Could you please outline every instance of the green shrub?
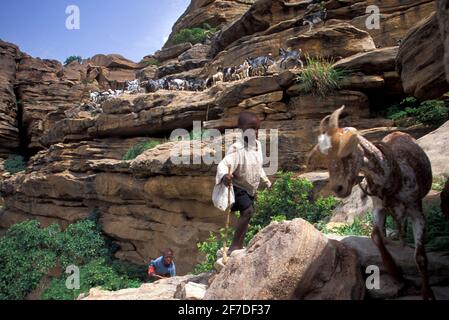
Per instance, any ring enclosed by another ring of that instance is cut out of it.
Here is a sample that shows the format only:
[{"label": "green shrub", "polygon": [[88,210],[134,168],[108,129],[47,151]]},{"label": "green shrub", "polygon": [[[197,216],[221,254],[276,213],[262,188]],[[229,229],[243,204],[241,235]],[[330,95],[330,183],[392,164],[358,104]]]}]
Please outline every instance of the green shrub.
[{"label": "green shrub", "polygon": [[312,58],[306,55],[306,67],[303,69],[301,74],[296,78],[296,82],[300,85],[301,91],[305,93],[309,93],[317,96],[324,97],[330,93],[340,88],[340,83],[343,77],[347,75],[349,71],[333,67],[333,61],[322,58]]},{"label": "green shrub", "polygon": [[[449,250],[449,221],[446,216],[442,214],[440,208],[436,207],[432,207],[425,210],[426,224],[426,249],[429,251]],[[330,229],[325,228],[323,231],[326,233],[332,233],[344,236],[370,236],[373,228],[373,214],[368,214],[363,217],[356,217],[353,222],[353,223],[340,226]],[[410,221],[407,221],[407,225],[405,239],[406,243],[414,244],[413,231],[412,225]],[[398,233],[397,228],[391,216],[387,216],[386,228],[392,230],[396,231],[396,236]],[[397,236],[393,239],[395,240],[399,240]]]},{"label": "green shrub", "polygon": [[137,285],[140,279],[131,279],[120,267],[120,263],[114,262],[111,257],[111,252],[99,227],[93,219],[86,219],[71,225],[63,232],[58,225],[52,225],[46,228],[40,228],[39,222],[33,220],[22,222],[11,227],[0,241],[0,300],[13,300],[22,299],[36,288],[43,277],[53,268],[57,266],[64,270],[70,265],[80,266],[81,289],[75,292],[65,287],[66,274],[62,275],[60,279],[54,279],[44,293],[44,297],[48,299],[71,299],[77,296],[82,292],[86,292],[93,286],[102,286],[107,289],[123,288],[130,285]]},{"label": "green shrub", "polygon": [[100,287],[105,290],[109,290],[114,291],[129,288],[138,288],[141,284],[139,281],[130,279],[126,276],[120,275],[114,268],[110,266],[104,258],[100,258],[91,261],[87,264],[80,268],[80,289],[76,290],[70,290],[66,288],[66,281],[65,277],[52,280],[49,287],[44,292],[41,299],[48,300],[72,300],[77,298],[80,294],[88,292],[91,288]]},{"label": "green shrub", "polygon": [[254,223],[265,226],[271,222],[272,218],[281,215],[285,216],[289,220],[296,218],[302,218],[315,225],[319,222],[327,219],[330,215],[332,210],[338,203],[336,199],[332,197],[324,198],[321,197],[315,200],[312,199],[313,184],[306,179],[294,178],[292,173],[281,173],[277,175],[277,179],[270,190],[265,190],[259,193],[255,206],[256,213],[253,219]]},{"label": "green shrub", "polygon": [[160,142],[156,140],[146,140],[148,141],[143,141],[137,144],[128,150],[126,154],[124,155],[123,160],[133,160],[146,151],[154,148],[160,144]]},{"label": "green shrub", "polygon": [[73,62],[73,61],[77,61],[79,63],[83,62],[82,61],[82,57],[80,56],[74,56],[76,55],[68,57],[65,61],[64,64],[66,66]]},{"label": "green shrub", "polygon": [[420,124],[436,126],[440,126],[449,119],[449,103],[444,100],[429,100],[421,103],[412,97],[408,97],[398,104],[395,104],[389,107],[386,114],[387,118],[395,121],[399,126],[410,126]]},{"label": "green shrub", "polygon": [[189,28],[183,29],[177,33],[173,37],[173,43],[176,44],[189,43],[193,44],[204,43],[206,39],[212,37],[219,29],[213,28],[208,24],[204,24],[203,27]]},{"label": "green shrub", "polygon": [[8,172],[12,174],[15,174],[26,170],[26,163],[23,156],[18,155],[14,155],[9,157],[8,158],[4,163],[4,169]]},{"label": "green shrub", "polygon": [[[251,241],[258,232],[275,220],[278,222],[298,218],[302,218],[312,223],[317,227],[320,227],[322,222],[327,220],[330,215],[332,210],[337,205],[337,201],[334,197],[324,198],[319,198],[314,201],[312,197],[313,186],[311,182],[305,179],[294,178],[292,173],[283,173],[281,172],[270,190],[265,190],[259,193],[255,205],[256,214],[252,219],[248,230],[245,237],[245,246]],[[211,234],[209,239],[197,245],[200,252],[205,255],[205,260],[193,269],[196,274],[211,271],[216,260],[216,254],[219,249],[223,247],[223,238],[225,230],[223,228],[220,232],[220,236]],[[232,230],[228,230],[227,246],[230,246],[232,240],[233,234]]]},{"label": "green shrub", "polygon": [[449,179],[449,173],[446,173],[440,176],[434,176],[433,180],[432,189],[438,192],[442,192],[448,179]]},{"label": "green shrub", "polygon": [[150,58],[147,62],[147,66],[159,66],[160,64],[160,63],[157,59],[153,58]]}]

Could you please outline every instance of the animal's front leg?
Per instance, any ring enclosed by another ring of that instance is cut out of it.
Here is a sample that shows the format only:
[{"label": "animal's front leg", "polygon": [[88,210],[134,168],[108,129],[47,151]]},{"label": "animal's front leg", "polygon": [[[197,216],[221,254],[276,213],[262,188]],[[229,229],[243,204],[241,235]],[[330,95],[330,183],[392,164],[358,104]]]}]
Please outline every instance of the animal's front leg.
[{"label": "animal's front leg", "polygon": [[424,246],[425,224],[425,219],[423,213],[417,210],[411,212],[413,231],[414,238],[415,244],[415,260],[418,268],[421,275],[422,283],[422,297],[426,300],[430,299],[435,300],[435,297],[433,291],[430,286],[428,270],[428,261]]},{"label": "animal's front leg", "polygon": [[[398,284],[404,284],[404,280],[402,275],[393,258],[386,247],[384,240],[385,228],[386,217],[387,211],[382,207],[379,206],[374,209],[374,226],[371,237],[374,243],[380,252],[383,264],[391,278]],[[375,199],[374,201],[375,205],[376,203]]]}]

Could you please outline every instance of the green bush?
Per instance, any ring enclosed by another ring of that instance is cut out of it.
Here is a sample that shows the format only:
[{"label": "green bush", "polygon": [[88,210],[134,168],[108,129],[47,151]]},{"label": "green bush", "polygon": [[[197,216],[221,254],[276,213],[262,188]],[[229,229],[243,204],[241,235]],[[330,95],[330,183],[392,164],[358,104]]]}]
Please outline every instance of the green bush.
[{"label": "green bush", "polygon": [[340,88],[340,81],[350,72],[346,70],[333,67],[333,61],[322,58],[312,58],[306,55],[306,66],[302,71],[300,75],[296,78],[296,82],[300,85],[301,91],[305,93],[309,93],[317,96],[324,97],[330,93]]},{"label": "green bush", "polygon": [[77,61],[79,63],[83,62],[82,61],[82,57],[80,56],[74,56],[76,55],[68,57],[65,61],[64,64],[66,66],[73,62],[73,61]]},{"label": "green bush", "polygon": [[277,175],[277,179],[270,190],[265,190],[259,193],[255,206],[256,214],[253,220],[255,224],[265,226],[271,222],[272,217],[283,215],[289,220],[296,218],[302,218],[316,225],[321,221],[326,220],[329,216],[332,210],[338,203],[336,199],[332,197],[324,198],[320,197],[314,200],[312,196],[313,184],[306,179],[294,178],[292,173],[281,173]]},{"label": "green bush", "polygon": [[387,118],[395,121],[399,126],[410,126],[420,124],[436,126],[440,126],[449,119],[449,103],[444,100],[429,100],[421,103],[412,97],[409,97],[400,102],[389,107],[386,113]]},{"label": "green bush", "polygon": [[219,29],[213,28],[208,24],[204,24],[203,27],[189,28],[183,29],[177,33],[173,37],[173,43],[176,44],[189,43],[193,44],[204,43],[206,39],[212,37]]},{"label": "green bush", "polygon": [[[274,221],[278,222],[298,218],[302,218],[313,224],[319,229],[329,217],[332,210],[337,204],[337,200],[333,197],[325,198],[312,199],[312,194],[313,186],[311,182],[305,179],[294,178],[292,173],[283,173],[281,172],[270,190],[265,190],[259,193],[255,205],[256,214],[252,219],[245,238],[245,246],[249,243],[259,231]],[[205,255],[205,260],[193,269],[196,274],[211,271],[216,260],[216,254],[219,249],[223,247],[223,238],[225,230],[221,229],[220,236],[211,233],[209,239],[197,245],[200,252]],[[227,246],[230,246],[232,240],[233,232],[228,229]]]},{"label": "green bush", "polygon": [[160,63],[157,59],[153,58],[150,58],[147,62],[147,66],[159,66],[160,64]]},{"label": "green bush", "polygon": [[128,150],[126,154],[123,156],[123,160],[133,160],[146,151],[154,148],[160,144],[160,142],[156,140],[149,140],[138,143],[134,146]]},{"label": "green bush", "polygon": [[[432,207],[425,210],[426,224],[426,249],[429,251],[449,250],[449,221],[446,216],[442,214],[440,208],[436,207]],[[329,229],[325,228],[323,232],[337,234],[343,236],[370,236],[373,228],[373,214],[368,214],[363,217],[358,217],[354,219],[353,223],[348,224]],[[410,221],[407,221],[407,225],[405,237],[405,243],[414,244],[413,231],[412,225]],[[396,231],[396,235],[399,234],[396,226],[391,216],[387,216],[386,228],[392,230]],[[393,239],[395,240],[399,240],[397,236]]]},{"label": "green bush", "polygon": [[15,174],[26,170],[26,163],[23,156],[18,155],[14,155],[9,157],[5,160],[4,165],[4,169],[8,172],[12,174]]},{"label": "green bush", "polygon": [[434,176],[433,180],[432,189],[438,192],[442,192],[448,179],[449,179],[449,173],[446,173],[440,176]]},{"label": "green bush", "polygon": [[139,281],[130,279],[126,276],[121,275],[114,270],[103,257],[92,261],[80,268],[80,289],[76,290],[68,290],[66,287],[66,281],[65,277],[52,280],[49,287],[44,292],[41,299],[48,300],[72,300],[77,298],[80,294],[88,292],[91,288],[100,287],[105,290],[109,290],[114,291],[129,288],[138,288],[141,284]]},{"label": "green bush", "polygon": [[47,299],[71,299],[77,296],[82,292],[86,292],[93,286],[102,286],[106,289],[124,288],[128,286],[136,286],[141,279],[131,279],[123,270],[120,263],[112,260],[110,249],[96,222],[92,219],[86,219],[71,225],[63,232],[58,225],[52,225],[46,228],[40,228],[39,222],[33,220],[22,222],[11,227],[0,241],[0,300],[15,300],[22,299],[29,293],[36,289],[42,278],[54,267],[60,267],[63,271],[70,265],[80,266],[81,289],[74,292],[65,287],[66,274],[62,275],[60,279],[54,279],[43,295]]}]

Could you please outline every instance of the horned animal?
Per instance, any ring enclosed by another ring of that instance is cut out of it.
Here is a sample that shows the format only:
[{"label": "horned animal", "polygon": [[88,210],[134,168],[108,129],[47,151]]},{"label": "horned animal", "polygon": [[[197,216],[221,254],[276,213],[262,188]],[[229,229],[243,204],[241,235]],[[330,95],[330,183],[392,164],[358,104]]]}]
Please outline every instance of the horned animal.
[{"label": "horned animal", "polygon": [[327,10],[324,8],[323,10],[305,17],[304,17],[303,21],[303,25],[309,25],[309,29],[308,32],[311,32],[315,24],[325,21],[327,18]]},{"label": "horned animal", "polygon": [[303,69],[304,68],[304,64],[301,59],[301,55],[302,51],[300,48],[298,51],[294,50],[292,50],[289,48],[286,50],[280,47],[279,52],[280,59],[280,63],[279,65],[281,69],[287,69],[288,64],[293,61],[293,64],[298,65]]},{"label": "horned animal", "polygon": [[374,205],[374,225],[371,237],[380,252],[383,263],[389,274],[397,283],[402,284],[406,282],[391,255],[385,245],[386,231],[385,227],[387,215],[391,215],[397,223],[402,239],[404,235],[404,228],[407,218],[411,219],[415,245],[415,260],[422,279],[422,295],[424,299],[435,299],[434,295],[429,283],[428,262],[424,246],[425,222],[423,211],[422,200],[431,189],[432,181],[432,173],[431,164],[426,154],[410,135],[400,132],[395,132],[385,137],[381,142],[374,144],[359,134],[355,128],[339,128],[339,119],[344,109],[344,106],[325,118],[321,121],[319,142],[309,156],[309,160],[317,151],[326,159],[330,177],[329,185],[338,197],[347,197],[351,194],[353,186],[357,183],[359,173],[363,174],[366,181],[366,186],[361,188],[372,197]]}]

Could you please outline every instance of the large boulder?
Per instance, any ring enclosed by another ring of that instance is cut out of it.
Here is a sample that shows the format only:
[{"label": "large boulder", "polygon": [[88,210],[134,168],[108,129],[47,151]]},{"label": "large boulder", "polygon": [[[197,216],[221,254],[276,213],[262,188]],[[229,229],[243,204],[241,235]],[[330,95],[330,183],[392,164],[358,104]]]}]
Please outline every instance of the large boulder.
[{"label": "large boulder", "polygon": [[307,222],[301,219],[277,223],[273,223],[261,231],[250,243],[246,251],[231,257],[225,267],[216,277],[207,291],[204,299],[247,300],[322,299],[343,300],[364,298],[364,284],[355,252],[340,244],[327,238]]},{"label": "large boulder", "polygon": [[444,51],[443,40],[442,42],[437,17],[435,12],[419,24],[410,31],[405,38],[399,50],[397,61],[397,67],[401,77],[404,90],[407,94],[411,95],[421,100],[426,100],[439,97],[449,90],[449,84],[446,79],[445,69],[443,61]]},{"label": "large boulder", "polygon": [[449,121],[448,121],[438,129],[419,139],[418,143],[424,150],[430,159],[432,166],[433,175],[438,176],[449,173],[449,165],[448,161],[449,157]]},{"label": "large boulder", "polygon": [[115,291],[102,290],[101,288],[94,288],[89,291],[89,293],[80,295],[77,300],[150,300],[201,300],[204,293],[204,289],[205,285],[199,282],[208,274],[197,276],[186,276],[163,279],[152,283],[147,283],[138,288],[126,289]]},{"label": "large boulder", "polygon": [[[336,239],[346,246],[356,251],[357,256],[365,276],[371,275],[373,271],[365,273],[369,266],[375,266],[379,268],[380,272],[380,289],[367,290],[367,295],[372,298],[379,299],[387,299],[396,298],[401,294],[400,290],[401,288],[390,279],[383,264],[378,250],[371,239],[367,237],[357,237],[353,236],[347,237],[329,236],[333,239]],[[410,281],[413,288],[408,288],[408,291],[412,291],[414,294],[419,295],[419,288],[421,283],[421,279],[414,257],[414,248],[408,245],[404,246],[397,242],[387,241],[387,248],[402,271],[405,278]],[[431,287],[439,287],[446,286],[449,279],[449,259],[446,252],[428,252],[427,254],[429,263],[428,264],[430,280]]]}]

